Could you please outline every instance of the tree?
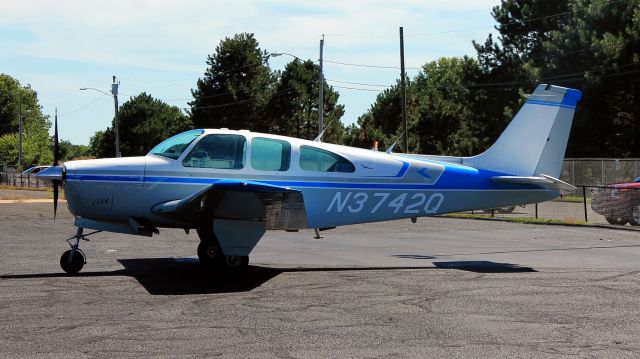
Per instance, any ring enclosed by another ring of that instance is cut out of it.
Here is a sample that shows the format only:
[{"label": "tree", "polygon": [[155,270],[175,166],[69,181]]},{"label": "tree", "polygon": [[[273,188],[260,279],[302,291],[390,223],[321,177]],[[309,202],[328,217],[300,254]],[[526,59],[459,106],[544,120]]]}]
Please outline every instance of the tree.
[{"label": "tree", "polygon": [[257,41],[251,33],[242,33],[221,41],[213,54],[209,55],[206,62],[208,66],[203,78],[197,80],[197,88],[191,92],[195,100],[189,103],[191,107],[190,113],[194,125],[198,128],[213,128],[224,127],[234,129],[245,129],[266,132],[271,125],[264,115],[266,105],[269,100],[275,81],[275,77],[267,65],[268,53],[260,49]]},{"label": "tree", "polygon": [[19,131],[18,127],[20,108],[22,112],[23,132],[22,144],[23,154],[23,161],[22,165],[27,166],[51,163],[53,159],[52,153],[49,147],[50,141],[48,133],[51,124],[47,116],[42,115],[42,110],[37,98],[37,93],[28,85],[23,87],[16,79],[4,74],[0,74],[0,162],[14,164],[18,163]]},{"label": "tree", "polygon": [[[319,133],[318,123],[319,95],[319,67],[310,60],[302,62],[297,59],[286,65],[285,69],[280,76],[274,92],[266,108],[266,113],[270,126],[267,131],[273,133],[307,139],[315,139]],[[340,120],[344,113],[344,106],[336,104],[340,95],[323,81],[323,122],[326,129],[322,140],[326,142],[340,143],[344,132],[344,127]]]},{"label": "tree", "polygon": [[[118,117],[119,122],[120,148],[123,156],[138,156],[145,155],[153,147],[168,137],[191,128],[191,121],[178,107],[169,105],[143,92],[127,101],[119,108]],[[113,157],[115,150],[115,137],[111,127],[103,131],[96,132],[90,141],[91,153],[97,157]]]},{"label": "tree", "polygon": [[64,140],[59,141],[60,162],[73,160],[78,159],[86,159],[91,157],[91,147],[86,145],[73,145],[70,141]]},{"label": "tree", "polygon": [[[411,81],[407,80],[407,114],[409,145],[409,152],[448,155],[471,155],[484,150],[503,128],[501,111],[489,110],[480,108],[487,98],[486,91],[468,86],[475,83],[484,75],[478,62],[468,57],[453,58],[443,58],[424,64],[419,74]],[[387,148],[401,137],[403,131],[400,86],[397,82],[393,87],[386,89],[378,95],[376,101],[367,112],[358,119],[358,127],[353,126],[348,129],[347,144],[370,148],[375,140],[381,150]]]},{"label": "tree", "polygon": [[[352,146],[367,148],[371,148],[375,142],[378,142],[378,148],[383,151],[401,137],[403,129],[400,86],[398,80],[394,86],[384,90],[377,96],[375,101],[367,112],[359,117],[357,122],[358,126],[353,125],[348,128],[345,143]],[[409,127],[409,147],[411,152],[418,152],[416,134],[412,129],[415,125],[417,113],[416,112],[416,100],[414,83],[408,79],[405,80],[407,88],[407,115]],[[400,148],[395,148],[396,151]]]},{"label": "tree", "polygon": [[640,0],[632,0],[617,2],[573,0],[571,4],[571,16],[563,28],[551,33],[550,39],[545,44],[545,51],[562,55],[551,59],[541,70],[542,76],[548,78],[559,84],[578,87],[583,90],[583,98],[579,104],[572,137],[570,139],[567,152],[569,156],[608,157],[640,157],[640,88],[639,84],[640,78]]},{"label": "tree", "polygon": [[638,82],[640,74],[640,0],[616,1],[595,1],[577,0],[563,1],[503,0],[501,4],[493,9],[493,15],[498,23],[500,46],[489,36],[484,45],[475,44],[480,62],[486,72],[485,83],[515,88],[495,100],[488,108],[505,107],[505,116],[514,112],[521,102],[522,94],[530,91],[534,84],[549,83],[581,89],[584,94],[577,109],[571,136],[568,143],[567,156],[609,157],[624,156],[640,156],[640,110],[637,104],[640,97]]}]

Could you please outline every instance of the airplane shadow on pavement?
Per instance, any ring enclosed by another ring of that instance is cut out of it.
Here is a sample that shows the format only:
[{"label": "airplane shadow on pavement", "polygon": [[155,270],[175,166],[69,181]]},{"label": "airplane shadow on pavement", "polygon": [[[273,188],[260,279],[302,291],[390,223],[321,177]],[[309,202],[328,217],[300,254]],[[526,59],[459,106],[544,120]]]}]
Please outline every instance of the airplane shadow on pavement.
[{"label": "airplane shadow on pavement", "polygon": [[413,270],[454,269],[485,273],[537,272],[534,269],[513,264],[484,261],[468,261],[434,262],[435,267],[417,266],[369,267],[294,268],[273,268],[257,266],[249,266],[246,271],[240,274],[222,273],[213,273],[202,266],[196,258],[142,258],[138,259],[118,259],[124,268],[119,270],[99,272],[81,272],[73,277],[62,272],[54,273],[16,274],[0,275],[0,279],[76,278],[91,277],[116,277],[121,276],[134,278],[152,295],[173,295],[218,294],[251,291],[279,275],[286,272],[332,272],[355,271]]}]

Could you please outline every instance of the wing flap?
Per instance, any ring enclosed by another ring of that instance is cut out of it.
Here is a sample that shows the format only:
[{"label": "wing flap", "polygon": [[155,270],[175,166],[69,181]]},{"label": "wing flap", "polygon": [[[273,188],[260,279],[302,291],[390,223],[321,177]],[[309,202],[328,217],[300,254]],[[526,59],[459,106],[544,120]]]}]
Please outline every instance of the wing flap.
[{"label": "wing flap", "polygon": [[211,223],[210,221],[216,218],[222,219],[264,221],[269,229],[296,229],[307,228],[307,218],[302,193],[292,189],[254,181],[221,180],[202,190],[182,199],[175,200],[159,203],[152,207],[152,212],[157,215],[174,218],[196,226]]},{"label": "wing flap", "polygon": [[576,190],[577,187],[553,177],[541,173],[540,176],[495,176],[490,178],[495,182],[500,183],[520,184],[525,185],[534,185],[543,188],[557,191],[561,194],[565,194]]}]

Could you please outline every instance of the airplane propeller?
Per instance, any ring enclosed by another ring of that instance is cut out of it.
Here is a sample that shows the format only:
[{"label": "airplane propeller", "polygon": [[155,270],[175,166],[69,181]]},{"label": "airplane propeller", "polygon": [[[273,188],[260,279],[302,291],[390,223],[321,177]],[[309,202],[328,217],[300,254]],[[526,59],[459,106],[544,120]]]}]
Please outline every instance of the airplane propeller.
[{"label": "airplane propeller", "polygon": [[[57,108],[55,112],[54,144],[54,152],[53,157],[54,155],[53,166],[55,167],[59,166],[59,146],[58,131]],[[55,221],[57,210],[58,201],[59,193],[59,186],[62,180],[55,179],[52,181],[53,187],[53,197],[54,217]]]}]

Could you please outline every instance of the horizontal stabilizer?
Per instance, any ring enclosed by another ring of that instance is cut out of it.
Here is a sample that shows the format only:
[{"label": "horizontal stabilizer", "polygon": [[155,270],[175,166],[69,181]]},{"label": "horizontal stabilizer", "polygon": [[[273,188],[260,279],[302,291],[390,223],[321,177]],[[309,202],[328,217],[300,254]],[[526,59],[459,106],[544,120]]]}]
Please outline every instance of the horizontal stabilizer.
[{"label": "horizontal stabilizer", "polygon": [[542,174],[539,176],[495,176],[490,178],[495,182],[500,183],[520,184],[527,185],[533,185],[548,189],[557,191],[561,194],[565,194],[576,190],[577,187],[553,177]]}]

